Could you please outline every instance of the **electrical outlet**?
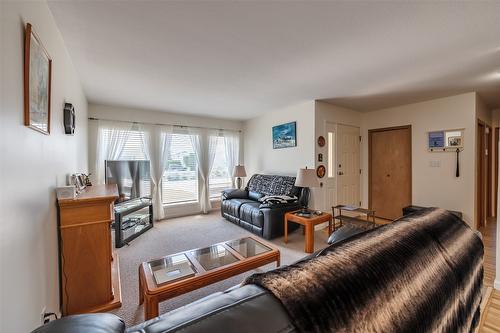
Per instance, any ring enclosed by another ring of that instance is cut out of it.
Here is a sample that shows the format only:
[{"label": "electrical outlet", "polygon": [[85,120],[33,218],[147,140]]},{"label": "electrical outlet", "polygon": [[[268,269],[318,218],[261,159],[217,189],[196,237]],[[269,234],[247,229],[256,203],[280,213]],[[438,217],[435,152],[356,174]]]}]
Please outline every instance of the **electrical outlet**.
[{"label": "electrical outlet", "polygon": [[43,325],[45,321],[46,310],[46,306],[45,305],[42,309],[40,316],[40,323]]}]

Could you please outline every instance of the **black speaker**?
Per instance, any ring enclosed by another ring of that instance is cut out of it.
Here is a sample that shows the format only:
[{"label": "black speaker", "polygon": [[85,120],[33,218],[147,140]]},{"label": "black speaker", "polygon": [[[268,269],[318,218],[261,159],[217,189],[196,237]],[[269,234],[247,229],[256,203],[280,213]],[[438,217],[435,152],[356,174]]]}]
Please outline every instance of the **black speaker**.
[{"label": "black speaker", "polygon": [[75,126],[75,111],[73,105],[70,103],[65,103],[64,110],[64,122],[65,134],[74,134]]}]

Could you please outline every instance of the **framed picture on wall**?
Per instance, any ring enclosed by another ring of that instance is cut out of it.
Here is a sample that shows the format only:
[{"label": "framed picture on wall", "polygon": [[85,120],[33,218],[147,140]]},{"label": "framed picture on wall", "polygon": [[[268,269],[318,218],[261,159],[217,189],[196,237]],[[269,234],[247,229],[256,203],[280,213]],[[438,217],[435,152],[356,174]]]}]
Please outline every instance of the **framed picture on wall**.
[{"label": "framed picture on wall", "polygon": [[296,122],[291,122],[283,124],[272,127],[273,149],[277,149],[293,147],[297,146],[296,137]]},{"label": "framed picture on wall", "polygon": [[30,23],[27,23],[25,31],[24,68],[24,119],[25,125],[44,134],[50,134],[50,119],[51,97],[51,77],[52,61],[38,36],[34,32]]}]

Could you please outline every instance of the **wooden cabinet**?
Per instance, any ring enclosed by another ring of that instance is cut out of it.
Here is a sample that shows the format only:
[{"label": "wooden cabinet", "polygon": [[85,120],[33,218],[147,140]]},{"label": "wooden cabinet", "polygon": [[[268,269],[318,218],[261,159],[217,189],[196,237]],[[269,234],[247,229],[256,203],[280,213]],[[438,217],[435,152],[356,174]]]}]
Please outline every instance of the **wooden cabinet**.
[{"label": "wooden cabinet", "polygon": [[112,251],[111,232],[111,224],[114,216],[113,203],[118,197],[117,185],[98,185],[88,187],[74,199],[58,199],[59,223],[60,279],[61,285],[61,302],[63,315],[82,313],[106,311],[121,306],[121,297],[118,258]]}]

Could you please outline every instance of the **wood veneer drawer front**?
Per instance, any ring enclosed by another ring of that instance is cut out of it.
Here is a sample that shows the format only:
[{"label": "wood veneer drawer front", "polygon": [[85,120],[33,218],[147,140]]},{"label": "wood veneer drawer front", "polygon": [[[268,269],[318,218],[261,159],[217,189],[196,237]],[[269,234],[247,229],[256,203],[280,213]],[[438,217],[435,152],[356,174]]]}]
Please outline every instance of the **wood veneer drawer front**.
[{"label": "wood veneer drawer front", "polygon": [[83,224],[91,222],[106,221],[111,221],[114,219],[113,208],[113,204],[108,202],[99,202],[101,203],[88,204],[84,205],[72,206],[66,206],[60,207],[60,212],[61,226],[65,226],[77,224]]},{"label": "wood veneer drawer front", "polygon": [[111,263],[111,250],[109,236],[109,224],[93,224],[79,227],[61,229],[61,252],[63,295],[63,311],[65,315],[70,314],[78,313],[103,303],[109,302],[112,298]]}]

